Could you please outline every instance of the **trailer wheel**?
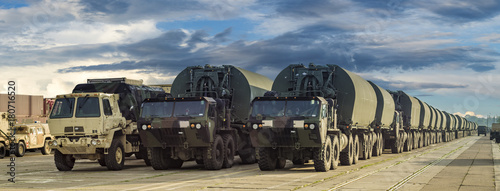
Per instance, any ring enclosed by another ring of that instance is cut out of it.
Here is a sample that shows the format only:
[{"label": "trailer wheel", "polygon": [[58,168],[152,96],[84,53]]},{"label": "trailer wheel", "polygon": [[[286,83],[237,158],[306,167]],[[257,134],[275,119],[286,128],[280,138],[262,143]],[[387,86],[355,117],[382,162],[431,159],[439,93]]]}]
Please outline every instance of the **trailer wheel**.
[{"label": "trailer wheel", "polygon": [[0,159],[3,159],[6,155],[6,148],[4,144],[5,143],[0,143]]},{"label": "trailer wheel", "polygon": [[353,164],[357,164],[359,159],[360,148],[359,139],[358,135],[356,134],[354,137],[354,145],[353,149],[354,151],[353,156],[354,154],[353,163]]},{"label": "trailer wheel", "polygon": [[284,169],[286,165],[286,159],[282,158],[278,158],[276,162],[276,169]]},{"label": "trailer wheel", "polygon": [[19,157],[23,157],[24,156],[26,151],[26,147],[24,142],[18,142],[20,143],[16,144],[15,156]]},{"label": "trailer wheel", "polygon": [[111,145],[108,150],[108,154],[104,156],[104,157],[108,170],[122,170],[124,165],[125,155],[123,144],[117,139],[113,139]]},{"label": "trailer wheel", "polygon": [[182,167],[184,161],[180,159],[171,159],[173,160],[169,163],[168,168],[178,169]]},{"label": "trailer wheel", "polygon": [[372,156],[380,156],[381,154],[381,150],[383,149],[379,148],[382,146],[382,142],[381,137],[380,138],[381,133],[375,133],[374,138],[374,143],[372,151]]},{"label": "trailer wheel", "polygon": [[264,171],[268,171],[275,170],[277,161],[278,160],[276,155],[272,148],[259,148],[259,154],[260,158],[258,161],[258,163],[260,170]]},{"label": "trailer wheel", "polygon": [[340,154],[340,161],[342,165],[352,165],[353,163],[353,153],[354,155],[353,146],[353,138],[351,133],[348,137],[348,144],[344,150]]},{"label": "trailer wheel", "polygon": [[295,159],[291,161],[293,162],[292,163],[295,165],[304,165],[305,164],[305,160],[303,159]]},{"label": "trailer wheel", "polygon": [[230,168],[232,167],[234,163],[235,149],[236,148],[235,145],[233,137],[231,134],[225,134],[223,137],[224,146],[225,154],[223,161],[223,168]]},{"label": "trailer wheel", "polygon": [[337,136],[333,136],[332,145],[332,163],[330,169],[330,170],[334,170],[338,168],[339,161],[340,149],[340,145],[339,140]]},{"label": "trailer wheel", "polygon": [[168,149],[163,149],[160,147],[153,147],[155,148],[150,148],[151,160],[150,158],[151,164],[151,166],[156,170],[167,170],[170,165],[173,161],[171,160],[173,160],[170,155],[170,150]]},{"label": "trailer wheel", "polygon": [[[223,140],[220,135],[215,134],[214,141],[211,147],[211,148],[205,150],[205,154],[203,158],[204,162],[205,168],[209,170],[218,170],[222,168],[223,162],[225,155],[224,144]],[[208,157],[209,152],[211,154],[211,158]]]},{"label": "trailer wheel", "polygon": [[45,141],[44,146],[45,147],[41,148],[41,152],[43,155],[47,155],[51,153],[51,149],[49,145],[48,146],[47,141]]},{"label": "trailer wheel", "polygon": [[144,161],[147,166],[151,166],[150,156],[149,158],[148,153],[148,148],[145,147],[141,145],[139,148],[139,152],[137,153],[135,153],[136,159],[139,154]]},{"label": "trailer wheel", "polygon": [[384,138],[382,133],[378,133],[378,137],[380,144],[379,151],[379,155],[380,157],[383,153],[384,147],[385,147],[385,143]]},{"label": "trailer wheel", "polygon": [[314,153],[313,151],[314,157],[314,167],[316,171],[323,172],[329,171],[331,166],[332,160],[332,144],[330,136],[327,136],[325,142],[322,146],[321,148],[314,148]]},{"label": "trailer wheel", "polygon": [[500,143],[500,137],[496,137],[495,140],[496,143]]},{"label": "trailer wheel", "polygon": [[74,166],[75,162],[75,158],[71,155],[62,154],[59,150],[56,150],[54,154],[54,159],[56,167],[59,171],[71,171]]}]

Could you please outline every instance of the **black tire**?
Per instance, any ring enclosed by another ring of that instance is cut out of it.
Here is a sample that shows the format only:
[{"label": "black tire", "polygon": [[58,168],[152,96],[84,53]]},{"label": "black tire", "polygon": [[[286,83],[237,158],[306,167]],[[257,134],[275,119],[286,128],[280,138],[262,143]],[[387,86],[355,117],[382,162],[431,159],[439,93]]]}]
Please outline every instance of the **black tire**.
[{"label": "black tire", "polygon": [[168,168],[178,169],[182,167],[184,161],[180,159],[171,159],[173,160],[169,163]]},{"label": "black tire", "polygon": [[352,165],[353,163],[353,153],[354,155],[353,146],[353,140],[352,135],[351,133],[348,137],[348,144],[344,150],[340,153],[340,161],[342,165]]},{"label": "black tire", "polygon": [[276,169],[284,169],[286,165],[286,159],[282,158],[278,158],[276,162]]},{"label": "black tire", "polygon": [[256,149],[253,147],[249,146],[249,147],[242,149],[238,151],[239,156],[242,162],[242,164],[252,164],[256,163]]},{"label": "black tire", "polygon": [[407,152],[411,151],[412,140],[411,137],[411,133],[407,135],[407,139],[404,144],[404,150],[402,151]]},{"label": "black tire", "polygon": [[203,159],[197,159],[195,160],[197,164],[203,165],[204,163],[203,164]]},{"label": "black tire", "polygon": [[108,170],[122,170],[124,166],[125,156],[124,148],[123,145],[120,140],[116,139],[113,139],[111,145],[108,149],[108,154],[105,154],[104,158],[107,166]]},{"label": "black tire", "polygon": [[498,137],[496,137],[495,140],[496,143],[500,143],[500,138]]},{"label": "black tire", "polygon": [[493,137],[490,136],[490,140],[493,140]]},{"label": "black tire", "polygon": [[45,146],[41,148],[41,153],[44,155],[49,155],[51,153],[51,149],[49,145],[48,146],[47,141],[45,141],[44,145]]},{"label": "black tire", "polygon": [[372,151],[372,156],[380,156],[381,153],[379,152],[381,151],[379,147],[381,146],[381,142],[379,141],[381,141],[379,137],[379,135],[380,134],[376,133],[374,139],[374,143]]},{"label": "black tire", "polygon": [[151,166],[156,170],[167,170],[170,165],[173,161],[173,160],[170,156],[170,150],[168,149],[163,149],[159,147],[153,147],[155,148],[150,148],[151,160],[150,158],[151,164]]},{"label": "black tire", "polygon": [[409,148],[409,151],[412,151],[413,149],[413,142],[414,138],[412,133],[408,133],[408,137],[409,141],[408,142],[409,146],[408,144]]},{"label": "black tire", "polygon": [[16,143],[15,156],[19,157],[23,157],[25,155],[26,151],[26,146],[24,142],[19,142],[17,145]]},{"label": "black tire", "polygon": [[354,153],[353,164],[357,164],[359,159],[359,156],[360,148],[358,135],[355,135],[354,138],[354,149],[353,147]]},{"label": "black tire", "polygon": [[379,151],[380,155],[379,155],[380,157],[383,153],[385,146],[385,141],[382,133],[379,133],[379,138],[381,147],[380,145],[380,153]]},{"label": "black tire", "polygon": [[332,142],[330,136],[327,136],[325,142],[322,146],[321,148],[314,148],[314,167],[316,171],[321,172],[326,172],[330,169],[332,161],[332,152],[333,154],[332,146]]},{"label": "black tire", "polygon": [[338,168],[340,153],[340,145],[339,140],[337,136],[333,136],[332,145],[332,160],[331,158],[332,163],[330,169],[330,170],[334,170]]},{"label": "black tire", "polygon": [[98,159],[98,164],[99,162],[100,166],[106,166],[106,162],[104,158],[102,159]]},{"label": "black tire", "polygon": [[405,140],[405,135],[406,133],[405,132],[401,132],[400,135],[400,139],[398,153],[402,153],[404,148],[404,142],[407,140],[407,136]]},{"label": "black tire", "polygon": [[0,143],[0,159],[3,159],[6,155],[6,148],[4,144],[5,143]]},{"label": "black tire", "polygon": [[295,165],[304,165],[305,164],[305,160],[303,159],[295,159],[291,161],[293,162],[292,163]]},{"label": "black tire", "polygon": [[[225,155],[224,144],[223,140],[221,136],[216,134],[214,138],[214,141],[211,148],[204,151],[205,153],[203,159],[205,168],[209,170],[218,170],[222,168],[223,162]],[[210,158],[209,156],[209,152],[211,156]]]},{"label": "black tire", "polygon": [[62,154],[59,150],[56,150],[54,154],[54,159],[56,167],[59,171],[71,171],[74,166],[75,162],[75,158],[71,155]]},{"label": "black tire", "polygon": [[223,168],[230,168],[232,167],[234,163],[235,149],[236,149],[234,140],[232,135],[228,134],[224,134],[223,137],[224,146],[225,154],[223,161]]},{"label": "black tire", "polygon": [[394,140],[390,141],[390,146],[392,153],[399,153],[399,144],[401,143],[399,143],[401,139],[400,140],[399,134],[397,131],[398,136],[396,136],[396,138]]},{"label": "black tire", "polygon": [[368,154],[369,156],[369,148],[371,145],[370,141],[371,141],[368,135],[362,135],[363,139],[361,140],[360,141],[360,146],[361,152],[359,157],[361,158],[359,159],[365,160],[369,159]]},{"label": "black tire", "polygon": [[145,147],[141,145],[139,148],[139,152],[137,153],[135,153],[136,159],[138,156],[142,158],[147,166],[151,166],[150,156],[149,158],[148,153],[148,148]]},{"label": "black tire", "polygon": [[260,158],[258,161],[258,163],[260,170],[264,171],[268,171],[275,170],[277,161],[278,159],[274,152],[272,148],[259,148],[259,154]]}]

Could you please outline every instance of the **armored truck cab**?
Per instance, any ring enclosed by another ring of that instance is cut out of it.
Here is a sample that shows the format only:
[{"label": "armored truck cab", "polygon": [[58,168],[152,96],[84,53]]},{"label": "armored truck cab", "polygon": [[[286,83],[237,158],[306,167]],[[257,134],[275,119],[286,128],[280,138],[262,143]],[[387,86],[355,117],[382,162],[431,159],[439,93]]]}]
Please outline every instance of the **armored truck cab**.
[{"label": "armored truck cab", "polygon": [[[230,168],[233,164],[234,156],[238,153],[243,163],[255,163],[255,148],[251,145],[248,132],[245,127],[250,111],[250,102],[255,96],[262,95],[271,89],[272,82],[267,77],[233,66],[212,67],[208,65],[204,67],[197,66],[185,68],[174,80],[171,91],[174,98],[161,100],[148,100],[142,105],[143,110],[140,122],[140,135],[146,141],[144,145],[150,149],[152,167],[156,170],[162,170],[170,168],[178,168],[182,166],[183,161],[195,160],[200,164],[204,164],[206,169],[217,170],[223,168]],[[149,111],[155,108],[166,111]]]},{"label": "armored truck cab", "polygon": [[490,140],[495,139],[496,144],[497,143],[500,143],[500,123],[493,123],[491,129],[490,136]]},{"label": "armored truck cab", "polygon": [[121,170],[124,165],[124,157],[133,154],[138,158],[143,158],[147,165],[149,162],[146,148],[142,146],[141,140],[138,133],[136,121],[142,101],[146,98],[156,97],[160,95],[166,95],[162,89],[143,86],[141,81],[132,80],[124,78],[114,78],[112,79],[102,79],[88,80],[88,84],[80,84],[75,87],[72,94],[58,95],[49,117],[49,124],[50,130],[55,137],[55,140],[49,142],[52,149],[56,149],[54,156],[55,164],[58,170],[63,171],[68,171],[72,169],[76,159],[86,159],[97,160],[101,166],[105,166],[110,170]]}]

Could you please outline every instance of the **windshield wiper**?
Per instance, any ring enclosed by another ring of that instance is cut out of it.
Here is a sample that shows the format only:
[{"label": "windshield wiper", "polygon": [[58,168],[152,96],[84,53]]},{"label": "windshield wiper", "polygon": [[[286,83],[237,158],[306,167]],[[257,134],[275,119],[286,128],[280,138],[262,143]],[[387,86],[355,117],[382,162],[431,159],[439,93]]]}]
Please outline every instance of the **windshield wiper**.
[{"label": "windshield wiper", "polygon": [[72,109],[72,105],[70,99],[65,96],[67,95],[64,95],[64,99],[69,103],[68,105],[70,112]]},{"label": "windshield wiper", "polygon": [[89,97],[88,93],[84,98],[84,99],[80,105],[79,108],[80,110],[82,108],[89,98],[88,95]]}]

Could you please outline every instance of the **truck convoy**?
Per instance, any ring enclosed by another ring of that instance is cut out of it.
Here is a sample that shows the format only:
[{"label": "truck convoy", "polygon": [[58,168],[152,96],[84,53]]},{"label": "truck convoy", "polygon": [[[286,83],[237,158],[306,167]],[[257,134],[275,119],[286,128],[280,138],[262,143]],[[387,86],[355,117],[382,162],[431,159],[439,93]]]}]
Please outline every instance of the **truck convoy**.
[{"label": "truck convoy", "polygon": [[149,148],[151,164],[155,170],[162,170],[170,168],[180,168],[184,161],[195,160],[199,164],[204,164],[206,169],[215,170],[223,168],[230,168],[234,162],[234,156],[238,153],[243,163],[255,163],[255,150],[250,143],[248,131],[245,127],[249,113],[251,100],[256,96],[262,95],[271,89],[272,81],[266,77],[237,67],[227,65],[219,67],[205,66],[188,67],[179,74],[173,82],[171,89],[172,98],[146,99],[142,106],[142,113],[139,122],[140,128],[139,132],[145,147]]},{"label": "truck convoy", "polygon": [[[20,124],[15,124],[12,128],[15,132],[13,136],[11,134],[11,129],[8,123],[8,113],[4,112],[0,112],[0,159],[11,154],[13,154],[18,157],[23,157],[27,150],[41,150],[42,155],[47,155],[51,153],[51,150],[47,143],[54,138],[51,135],[47,124],[38,123]],[[14,151],[12,153],[9,151]]]},{"label": "truck convoy", "polygon": [[49,142],[50,147],[55,150],[54,159],[57,169],[61,171],[67,171],[72,170],[76,159],[86,159],[97,160],[101,166],[105,166],[110,170],[121,170],[124,165],[124,157],[127,155],[135,154],[137,158],[143,158],[147,165],[149,162],[146,148],[142,144],[137,128],[137,122],[140,112],[140,107],[144,99],[150,98],[163,97],[167,96],[161,88],[154,88],[142,85],[142,80],[134,80],[123,78],[110,78],[108,79],[89,79],[86,84],[78,84],[73,90],[72,94],[59,95],[57,96],[48,121],[50,130],[55,137],[55,140]]},{"label": "truck convoy", "polygon": [[[315,171],[326,171],[337,168],[338,164],[347,165],[356,164],[359,159],[368,159],[374,156],[379,156],[384,148],[390,148],[394,154],[426,146],[443,140],[448,141],[458,136],[458,131],[456,121],[462,120],[464,125],[470,123],[461,117],[445,113],[431,107],[427,104],[401,91],[389,92],[336,65],[319,66],[312,64],[307,67],[301,64],[289,66],[279,73],[274,82],[271,91],[260,97],[256,97],[251,104],[251,111],[247,125],[253,146],[258,148],[259,166],[260,170],[273,170],[277,168],[284,168],[286,160],[290,160],[295,164],[303,164],[308,160],[314,160]],[[444,116],[454,121],[447,123]]]}]

